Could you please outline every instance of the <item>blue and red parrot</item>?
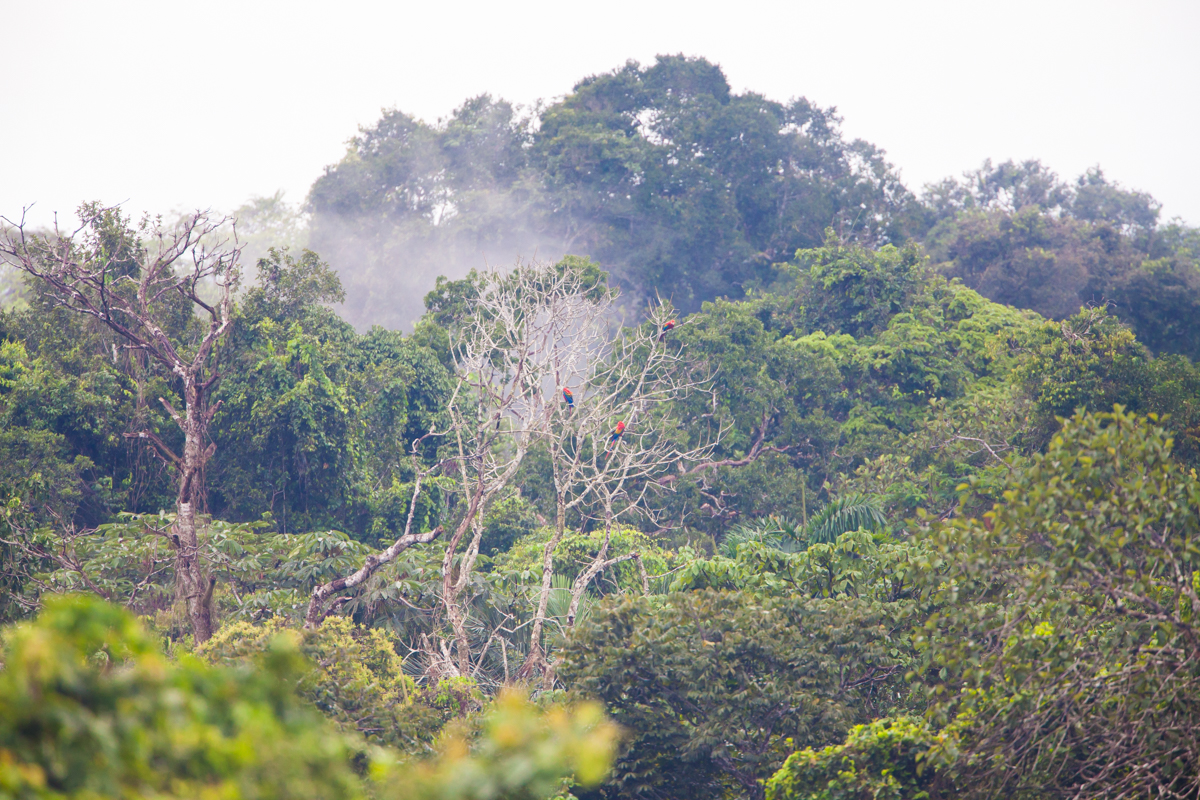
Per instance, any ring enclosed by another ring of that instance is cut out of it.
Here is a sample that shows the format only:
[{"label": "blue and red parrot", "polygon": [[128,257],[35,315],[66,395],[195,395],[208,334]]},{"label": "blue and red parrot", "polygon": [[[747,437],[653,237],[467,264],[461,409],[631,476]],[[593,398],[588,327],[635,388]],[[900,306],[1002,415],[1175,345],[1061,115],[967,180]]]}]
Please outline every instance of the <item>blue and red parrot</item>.
[{"label": "blue and red parrot", "polygon": [[607,444],[605,450],[606,453],[610,451],[619,441],[623,435],[626,425],[624,421],[619,421],[610,436]]},{"label": "blue and red parrot", "polygon": [[676,325],[676,320],[672,319],[663,324],[658,341],[663,342],[666,336]]},{"label": "blue and red parrot", "polygon": [[562,389],[563,398],[570,412],[574,407],[574,398],[570,389],[564,386]]}]

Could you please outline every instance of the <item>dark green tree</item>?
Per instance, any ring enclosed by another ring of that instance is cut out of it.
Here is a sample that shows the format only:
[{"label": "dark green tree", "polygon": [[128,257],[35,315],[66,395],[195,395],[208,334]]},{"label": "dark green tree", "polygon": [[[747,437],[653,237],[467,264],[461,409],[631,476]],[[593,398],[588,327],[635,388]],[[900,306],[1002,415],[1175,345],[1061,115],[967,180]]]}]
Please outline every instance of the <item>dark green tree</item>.
[{"label": "dark green tree", "polygon": [[933,524],[928,539],[936,569],[925,582],[935,612],[917,634],[930,666],[921,674],[931,687],[931,721],[957,738],[961,756],[950,765],[967,797],[1028,796],[1092,797],[1187,796],[1197,792],[1200,718],[1196,650],[1200,612],[1200,554],[1195,509],[1200,502],[1200,481],[1171,457],[1172,438],[1150,420],[1118,410],[1114,414],[1076,414],[1028,466],[1013,473],[1003,500],[984,516]]},{"label": "dark green tree", "polygon": [[258,265],[258,281],[239,304],[237,329],[222,356],[230,372],[219,392],[223,406],[214,423],[214,436],[225,452],[214,469],[214,511],[234,520],[251,520],[268,510],[282,532],[338,527],[372,542],[403,526],[410,481],[403,464],[413,440],[427,432],[436,421],[449,390],[449,376],[436,354],[401,334],[376,328],[361,337],[325,305],[345,297],[337,275],[312,251],[303,251],[298,258],[285,251],[272,250]]},{"label": "dark green tree", "polygon": [[996,301],[1034,310],[1048,317],[1063,318],[1075,314],[1081,305],[1111,303],[1115,313],[1134,328],[1140,340],[1156,352],[1181,353],[1200,358],[1200,314],[1200,271],[1196,230],[1177,221],[1159,226],[1160,205],[1149,194],[1127,189],[1107,179],[1099,167],[1089,170],[1070,186],[1038,162],[992,164],[988,160],[981,169],[967,173],[961,181],[950,179],[926,188],[923,200],[930,229],[924,237],[926,246],[940,270]]},{"label": "dark green tree", "polygon": [[598,792],[602,797],[762,797],[762,781],[777,769],[790,749],[805,744],[820,746],[839,741],[853,724],[867,721],[896,705],[902,669],[889,651],[895,651],[887,612],[881,606],[847,600],[831,605],[801,599],[709,591],[671,594],[662,599],[620,598],[603,604],[567,638],[560,674],[569,687],[600,700],[629,737],[609,783]]},{"label": "dark green tree", "polygon": [[1175,456],[1195,465],[1200,452],[1200,369],[1182,356],[1152,357],[1130,329],[1103,308],[1091,308],[1060,323],[1045,323],[1028,337],[1029,354],[1014,375],[1033,402],[1033,416],[1027,444],[1040,449],[1057,432],[1059,419],[1071,416],[1078,409],[1102,411],[1118,404],[1137,413],[1162,415],[1164,424],[1176,434]]}]

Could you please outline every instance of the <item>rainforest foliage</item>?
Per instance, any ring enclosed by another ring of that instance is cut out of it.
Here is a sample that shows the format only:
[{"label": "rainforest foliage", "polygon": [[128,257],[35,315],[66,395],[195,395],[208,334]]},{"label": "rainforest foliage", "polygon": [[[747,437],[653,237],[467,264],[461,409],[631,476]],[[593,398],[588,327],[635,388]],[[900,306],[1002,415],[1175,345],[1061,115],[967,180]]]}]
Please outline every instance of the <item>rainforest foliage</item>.
[{"label": "rainforest foliage", "polygon": [[[1152,351],[1200,356],[1200,231],[1181,222],[1160,220],[1160,206],[1150,194],[1124,188],[1095,167],[1073,181],[1063,180],[1037,161],[993,163],[923,188],[905,186],[883,150],[867,142],[844,138],[836,111],[800,98],[781,104],[751,92],[735,94],[719,67],[702,59],[662,55],[650,66],[630,62],[615,71],[586,78],[556,102],[526,110],[486,94],[466,101],[448,117],[431,125],[393,108],[358,133],[344,157],[314,183],[306,205],[311,221],[309,243],[340,272],[349,294],[343,313],[356,326],[412,327],[423,311],[418,300],[441,274],[461,277],[469,267],[538,253],[552,261],[563,253],[587,254],[605,266],[634,305],[659,293],[687,313],[721,297],[739,299],[770,284],[797,249],[821,246],[826,228],[870,248],[921,241],[938,270],[996,301],[1062,320],[1084,305],[1110,305]],[[277,231],[279,202],[268,198],[245,210],[250,218]]]},{"label": "rainforest foliage", "polygon": [[[991,165],[911,194],[875,146],[842,138],[834,110],[732,92],[719,68],[702,60],[666,57],[585,79],[568,95],[531,113],[485,95],[435,125],[389,110],[313,186],[305,222],[268,197],[247,208],[250,262],[216,275],[237,285],[224,332],[209,354],[203,469],[184,475],[186,381],[106,318],[62,308],[60,279],[103,310],[132,297],[172,224],[140,225],[94,203],[81,208],[81,238],[6,239],[7,258],[27,271],[0,320],[0,797],[770,798],[1194,797],[1200,786],[1200,368],[1200,234],[1094,170],[1067,184],[1037,163]],[[179,352],[202,343],[220,281],[161,294],[148,322]],[[542,241],[551,258],[455,273],[454,263]],[[180,513],[196,497],[197,545],[190,551],[178,537]],[[183,597],[185,560],[204,591]],[[216,632],[196,628],[195,604],[205,605]]]}]

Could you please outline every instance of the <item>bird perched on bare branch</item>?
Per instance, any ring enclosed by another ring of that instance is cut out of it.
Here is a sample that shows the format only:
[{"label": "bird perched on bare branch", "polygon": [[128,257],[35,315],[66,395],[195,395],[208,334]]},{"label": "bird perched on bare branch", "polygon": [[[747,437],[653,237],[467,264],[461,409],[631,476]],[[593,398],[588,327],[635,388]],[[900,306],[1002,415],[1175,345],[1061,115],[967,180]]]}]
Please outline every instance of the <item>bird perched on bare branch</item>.
[{"label": "bird perched on bare branch", "polygon": [[610,436],[604,452],[607,453],[616,446],[625,431],[626,425],[624,421],[619,421]]}]

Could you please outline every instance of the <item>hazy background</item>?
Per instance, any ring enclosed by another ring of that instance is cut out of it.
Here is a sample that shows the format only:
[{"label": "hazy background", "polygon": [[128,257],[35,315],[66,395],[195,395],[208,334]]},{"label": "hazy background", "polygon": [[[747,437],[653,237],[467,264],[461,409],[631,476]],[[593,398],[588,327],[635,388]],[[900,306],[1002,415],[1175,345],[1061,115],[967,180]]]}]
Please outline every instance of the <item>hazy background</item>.
[{"label": "hazy background", "polygon": [[6,160],[0,183],[0,213],[11,216],[35,200],[38,223],[87,199],[122,202],[131,210],[194,207],[235,208],[250,197],[285,190],[287,201],[300,202],[324,166],[340,159],[347,139],[391,105],[433,122],[468,98],[484,91],[520,104],[562,95],[581,77],[668,52],[704,56],[722,65],[735,91],[755,90],[779,101],[800,95],[840,110],[846,136],[864,138],[884,148],[910,188],[995,160],[1038,158],[1066,178],[1098,163],[1123,185],[1150,192],[1163,203],[1163,216],[1200,224],[1200,160],[1194,153],[1200,104],[1200,2],[749,2],[703,5],[657,2],[562,3],[196,2],[41,2],[2,0],[0,61],[6,78],[0,140]]}]

